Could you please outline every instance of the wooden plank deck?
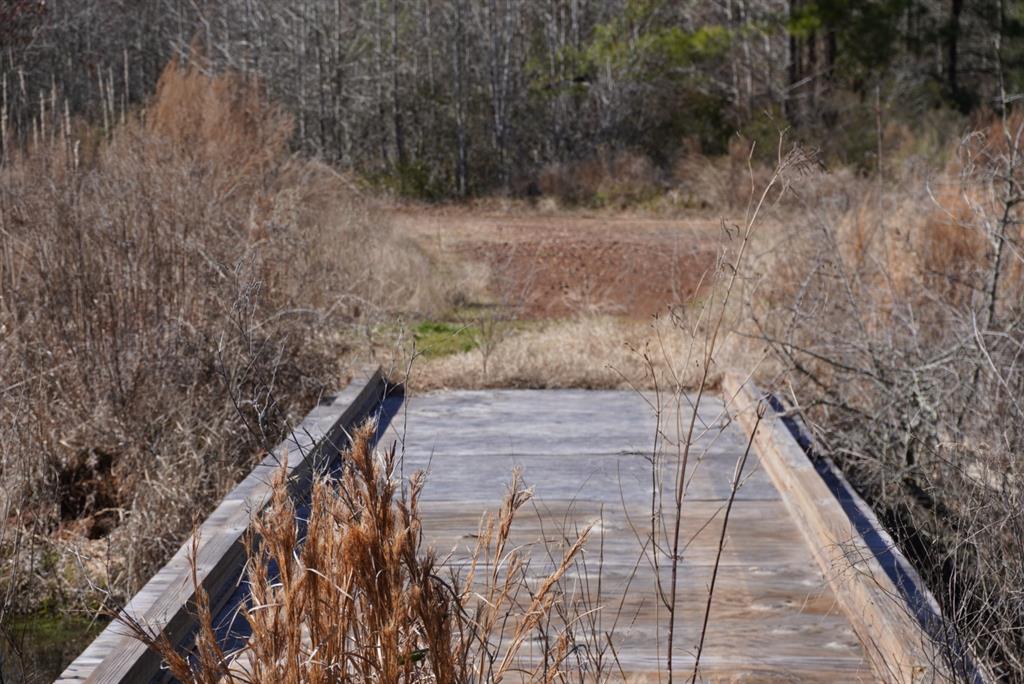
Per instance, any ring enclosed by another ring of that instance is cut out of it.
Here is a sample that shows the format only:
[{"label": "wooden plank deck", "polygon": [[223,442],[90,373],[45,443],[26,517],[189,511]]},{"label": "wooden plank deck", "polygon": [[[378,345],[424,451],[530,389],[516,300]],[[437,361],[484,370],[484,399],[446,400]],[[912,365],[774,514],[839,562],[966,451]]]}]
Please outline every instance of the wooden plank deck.
[{"label": "wooden plank deck", "polygon": [[[395,439],[403,452],[405,473],[422,468],[430,473],[422,501],[425,535],[430,544],[456,564],[468,555],[482,510],[495,510],[515,466],[535,491],[534,508],[518,521],[517,542],[541,544],[561,526],[583,525],[598,519],[603,550],[602,595],[621,595],[641,553],[634,527],[649,514],[652,450],[657,423],[644,398],[632,392],[546,391],[467,391],[435,393],[408,398],[383,439]],[[775,485],[753,452],[730,519],[701,666],[701,679],[708,681],[877,681],[865,651]],[[694,474],[687,487],[683,535],[690,542],[682,559],[678,615],[677,668],[691,668],[734,467],[747,445],[747,434],[727,416],[721,399],[706,397],[699,413]],[[666,614],[654,601],[653,568],[641,562],[625,599],[615,641],[622,664],[633,677],[652,677],[664,659]],[[665,437],[675,440],[671,427],[661,426]],[[675,468],[671,454],[665,467]]]},{"label": "wooden plank deck", "polygon": [[[679,426],[688,424],[691,398],[683,397],[679,423],[670,405],[658,422],[646,397],[632,392],[565,390],[507,390],[440,392],[404,398],[394,393],[380,404],[383,381],[378,373],[311,413],[286,448],[307,456],[295,465],[296,487],[307,485],[315,453],[336,454],[346,428],[376,405],[382,441],[399,445],[403,475],[426,469],[429,481],[421,500],[425,538],[455,570],[469,558],[482,512],[496,510],[514,469],[520,469],[536,496],[517,521],[513,542],[536,549],[542,567],[546,545],[556,545],[585,525],[597,523],[581,564],[566,579],[577,591],[591,592],[600,578],[598,629],[612,634],[620,663],[631,681],[657,681],[665,661],[667,613],[655,598],[655,569],[642,558],[641,544],[650,511],[653,446],[657,435],[665,500],[671,500]],[[803,454],[774,417],[762,424],[744,469],[726,533],[699,674],[700,681],[936,681],[942,673],[920,658],[921,632],[891,584],[871,556],[872,551]],[[736,464],[747,448],[757,396],[731,379],[726,390],[730,406],[717,396],[705,396],[698,413],[686,489],[677,608],[676,670],[687,678],[693,664]],[[228,496],[203,527],[209,531],[199,549],[200,573],[224,619],[245,596],[239,540],[252,514],[266,499],[268,474],[274,465],[269,460]],[[156,679],[154,658],[113,624],[64,674],[60,681],[130,682]],[[188,638],[187,606],[192,597],[185,546],[132,602],[128,609],[151,624],[167,626],[176,641]],[[859,555],[851,560],[841,551],[849,547]]]}]

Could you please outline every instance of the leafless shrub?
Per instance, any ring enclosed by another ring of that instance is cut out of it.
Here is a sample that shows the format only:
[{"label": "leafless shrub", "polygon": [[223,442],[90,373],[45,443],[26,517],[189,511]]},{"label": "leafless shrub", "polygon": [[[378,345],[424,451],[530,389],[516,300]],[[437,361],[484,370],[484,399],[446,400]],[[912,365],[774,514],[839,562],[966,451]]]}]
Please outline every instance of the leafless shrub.
[{"label": "leafless shrub", "polygon": [[[657,343],[638,350],[653,388],[648,401],[656,419],[651,452],[647,457],[650,467],[650,496],[649,527],[637,536],[643,540],[641,558],[653,569],[655,598],[666,617],[664,640],[664,667],[669,682],[683,679],[679,666],[681,653],[677,631],[683,617],[678,610],[683,551],[689,543],[682,531],[684,518],[689,515],[686,498],[695,474],[708,453],[708,443],[714,443],[714,433],[723,429],[702,422],[697,415],[718,382],[716,374],[727,362],[737,305],[755,238],[770,202],[786,193],[792,180],[812,166],[814,158],[798,147],[788,147],[780,135],[777,163],[767,180],[759,186],[751,164],[747,166],[751,191],[743,224],[726,229],[730,239],[723,246],[705,298],[698,305],[674,307],[670,315],[671,329],[688,341],[682,353],[664,343],[665,337],[658,335]],[[701,658],[714,603],[715,584],[733,502],[745,479],[745,467],[757,429],[756,424],[744,450],[737,458],[725,510],[692,669],[688,681],[695,682],[701,679]],[[764,408],[758,408],[758,425]],[[669,372],[658,373],[660,364]]]},{"label": "leafless shrub", "polygon": [[751,144],[736,136],[730,142],[728,154],[717,158],[708,157],[698,151],[686,150],[680,153],[673,166],[673,181],[690,204],[699,207],[713,207],[719,209],[733,209],[745,207],[750,200],[751,193],[766,185],[773,169],[762,163],[750,164]]},{"label": "leafless shrub", "polygon": [[603,148],[592,157],[578,162],[549,164],[539,174],[538,185],[541,192],[569,205],[582,204],[604,207],[620,207],[631,206],[654,197],[662,191],[658,172],[651,160],[640,154],[628,151],[617,151]]},{"label": "leafless shrub", "polygon": [[495,261],[489,270],[488,285],[484,301],[479,302],[462,316],[463,320],[473,331],[473,337],[481,359],[480,371],[484,383],[488,382],[490,361],[498,348],[512,331],[512,327],[519,318],[531,299],[534,275],[530,269],[522,267],[513,247],[512,251]]},{"label": "leafless shrub", "polygon": [[750,274],[748,335],[771,348],[784,371],[791,395],[815,430],[820,447],[836,459],[875,508],[936,595],[948,620],[939,636],[950,670],[967,677],[975,661],[1005,681],[1024,681],[1024,565],[1024,504],[1019,454],[1024,446],[1021,357],[1021,218],[1024,120],[1018,113],[965,136],[947,172],[927,180],[912,176],[874,188],[847,210],[810,210],[803,219],[790,215],[788,226],[757,249],[757,278]]},{"label": "leafless shrub", "polygon": [[[777,160],[764,161],[768,150],[759,150],[748,140],[738,136],[731,139],[727,155],[708,156],[692,150],[684,151],[676,158],[672,171],[673,190],[667,195],[675,203],[688,207],[732,213],[750,211],[752,203],[764,188],[770,185],[777,166]],[[765,213],[772,207],[833,208],[837,205],[844,208],[860,196],[865,183],[850,168],[840,168],[827,173],[816,158],[803,165],[799,174],[802,180],[798,187],[789,185],[784,193],[780,184],[774,184]],[[761,220],[767,222],[767,214]]]},{"label": "leafless shrub", "polygon": [[325,385],[344,381],[344,356],[354,342],[350,332],[401,308],[436,305],[442,289],[432,287],[427,256],[372,220],[370,208],[346,180],[321,165],[292,158],[287,146],[291,118],[260,98],[258,85],[230,74],[210,75],[172,63],[165,71],[152,104],[85,149],[74,140],[78,128],[70,123],[7,155],[0,171],[0,422],[6,429],[0,474],[9,497],[22,502],[12,523],[39,541],[21,562],[48,569],[31,577],[34,590],[17,592],[16,610],[56,597],[64,606],[92,608],[106,594],[115,601],[132,593],[177,546],[187,530],[319,395]]}]

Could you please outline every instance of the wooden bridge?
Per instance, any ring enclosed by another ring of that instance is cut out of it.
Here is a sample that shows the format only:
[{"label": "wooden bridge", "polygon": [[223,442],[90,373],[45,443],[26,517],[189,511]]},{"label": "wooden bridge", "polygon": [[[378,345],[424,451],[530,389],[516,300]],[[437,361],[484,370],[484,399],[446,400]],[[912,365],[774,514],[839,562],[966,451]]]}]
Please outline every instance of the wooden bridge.
[{"label": "wooden bridge", "polygon": [[[675,655],[678,671],[692,670],[705,609],[711,608],[698,677],[705,681],[936,681],[947,675],[927,635],[939,619],[936,606],[867,509],[828,463],[809,459],[770,402],[739,377],[728,378],[720,395],[702,398],[697,411],[684,504]],[[665,499],[671,500],[679,439],[685,436],[696,398],[683,396],[679,408],[663,401],[660,421],[647,398],[634,392],[563,390],[527,391],[508,390],[441,392],[404,398],[374,369],[313,411],[281,449],[305,454],[292,468],[296,495],[309,486],[310,474],[338,455],[352,426],[369,415],[378,415],[380,438],[397,442],[406,474],[420,468],[430,472],[421,505],[428,542],[458,562],[468,551],[482,511],[494,509],[515,467],[534,488],[535,512],[520,519],[517,538],[524,543],[543,543],[553,530],[596,522],[601,552],[602,595],[616,596],[615,648],[622,670],[637,681],[654,680],[664,663],[667,610],[655,599],[653,567],[643,559],[641,526],[649,525],[652,479],[665,483]],[[235,615],[234,607],[246,599],[241,542],[252,512],[264,505],[280,451],[262,464],[226,498],[203,526],[197,557],[200,576],[221,616]],[[162,680],[159,659],[113,624],[63,674],[60,682],[141,682]],[[127,606],[128,612],[186,646],[194,629],[187,609],[193,594],[186,545]],[[707,599],[717,565],[713,597]],[[654,459],[656,441],[665,449]]]}]

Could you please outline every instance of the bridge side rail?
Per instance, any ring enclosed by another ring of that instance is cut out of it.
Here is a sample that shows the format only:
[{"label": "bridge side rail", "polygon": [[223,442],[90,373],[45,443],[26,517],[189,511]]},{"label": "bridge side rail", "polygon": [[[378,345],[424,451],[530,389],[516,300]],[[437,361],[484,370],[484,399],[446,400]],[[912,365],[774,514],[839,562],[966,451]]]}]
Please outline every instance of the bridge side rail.
[{"label": "bridge side rail", "polygon": [[[287,457],[290,490],[297,497],[308,491],[315,472],[347,446],[351,430],[377,410],[388,391],[387,381],[379,366],[369,366],[358,371],[344,390],[313,409],[282,443],[266,456],[243,481],[230,491],[200,527],[195,562],[199,581],[209,595],[213,614],[220,612],[239,582],[246,559],[244,540],[254,513],[262,509],[269,501],[272,477]],[[125,612],[146,626],[166,633],[173,643],[182,644],[194,634],[194,592],[190,557],[194,541],[190,536],[175,554],[127,604]],[[56,682],[64,684],[131,682],[148,682],[161,675],[161,658],[128,634],[124,625],[114,620],[66,669]]]},{"label": "bridge side rail", "polygon": [[[765,470],[779,491],[790,514],[796,522],[862,645],[876,675],[883,681],[904,683],[952,681],[950,670],[938,644],[928,633],[936,620],[942,620],[936,602],[872,514],[865,516],[845,505],[843,499],[860,498],[831,486],[784,424],[782,415],[772,408],[770,396],[762,394],[747,377],[728,372],[723,380],[722,389],[728,410],[749,435],[755,430],[758,406],[765,403],[767,410],[754,435],[753,443]],[[971,677],[980,682],[981,676]]]}]

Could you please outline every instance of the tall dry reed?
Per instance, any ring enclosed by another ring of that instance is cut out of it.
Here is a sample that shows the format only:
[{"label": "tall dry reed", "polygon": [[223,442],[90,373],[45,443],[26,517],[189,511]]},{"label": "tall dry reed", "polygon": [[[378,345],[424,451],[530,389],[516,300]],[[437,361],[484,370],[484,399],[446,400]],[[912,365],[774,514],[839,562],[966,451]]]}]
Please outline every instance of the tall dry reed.
[{"label": "tall dry reed", "polygon": [[338,477],[317,479],[312,488],[308,518],[300,525],[282,468],[276,479],[270,505],[253,520],[246,577],[251,596],[242,612],[252,634],[238,651],[226,652],[217,644],[205,595],[198,589],[197,613],[200,629],[192,661],[162,636],[137,623],[129,623],[137,637],[162,655],[174,676],[182,682],[277,682],[283,684],[327,682],[448,682],[555,681],[567,658],[573,619],[552,631],[550,643],[537,647],[537,630],[551,628],[549,617],[568,602],[559,582],[575,565],[589,533],[589,527],[569,543],[541,578],[528,581],[530,553],[509,543],[517,517],[532,496],[515,474],[498,512],[483,517],[474,550],[464,564],[464,574],[444,567],[433,551],[424,547],[420,497],[426,482],[423,473],[414,474],[405,484],[398,479],[395,449],[375,451],[373,423],[357,430]]}]

